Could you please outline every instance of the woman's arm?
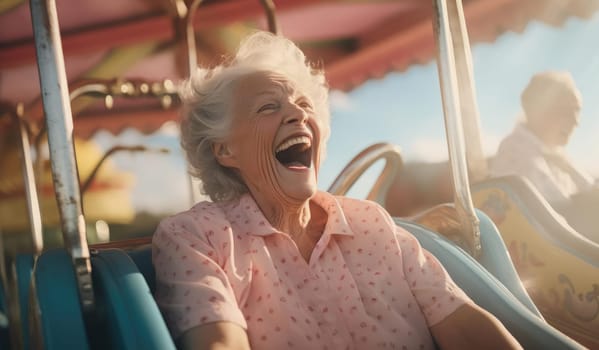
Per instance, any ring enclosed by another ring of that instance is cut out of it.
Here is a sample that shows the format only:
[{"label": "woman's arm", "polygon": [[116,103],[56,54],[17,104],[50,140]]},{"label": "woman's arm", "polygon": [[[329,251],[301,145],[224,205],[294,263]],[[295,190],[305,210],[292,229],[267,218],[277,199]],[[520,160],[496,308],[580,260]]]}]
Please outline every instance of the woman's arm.
[{"label": "woman's arm", "polygon": [[487,311],[474,304],[466,303],[457,309],[443,320],[431,327],[432,334],[437,344],[444,350],[452,349],[523,349],[515,338],[510,334],[500,321]]},{"label": "woman's arm", "polygon": [[248,338],[244,329],[240,326],[232,322],[214,322],[195,327],[188,330],[181,335],[177,341],[178,348],[183,349],[208,350],[250,350]]}]

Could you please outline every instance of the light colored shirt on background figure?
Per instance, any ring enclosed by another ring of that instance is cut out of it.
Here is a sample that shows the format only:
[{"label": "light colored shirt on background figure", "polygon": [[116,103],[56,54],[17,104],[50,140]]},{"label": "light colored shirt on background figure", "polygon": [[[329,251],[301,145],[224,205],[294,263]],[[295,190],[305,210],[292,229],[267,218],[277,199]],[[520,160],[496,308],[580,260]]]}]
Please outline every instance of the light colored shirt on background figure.
[{"label": "light colored shirt on background figure", "polygon": [[496,155],[492,160],[490,170],[493,177],[508,175],[519,175],[528,179],[544,197],[548,202],[557,203],[568,201],[573,194],[590,189],[593,185],[593,180],[590,176],[574,166],[565,153],[562,147],[548,147],[533,133],[523,124],[517,124],[513,131],[501,142]]}]

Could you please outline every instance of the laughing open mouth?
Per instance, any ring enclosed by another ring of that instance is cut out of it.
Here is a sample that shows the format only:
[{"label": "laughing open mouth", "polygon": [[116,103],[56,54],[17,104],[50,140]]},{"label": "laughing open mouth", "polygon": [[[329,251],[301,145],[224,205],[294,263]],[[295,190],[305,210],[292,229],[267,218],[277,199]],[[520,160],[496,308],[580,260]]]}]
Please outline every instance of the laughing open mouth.
[{"label": "laughing open mouth", "polygon": [[292,137],[286,140],[278,146],[275,152],[275,157],[281,164],[287,168],[310,168],[312,161],[312,144],[311,139],[307,136],[295,136],[297,137]]}]

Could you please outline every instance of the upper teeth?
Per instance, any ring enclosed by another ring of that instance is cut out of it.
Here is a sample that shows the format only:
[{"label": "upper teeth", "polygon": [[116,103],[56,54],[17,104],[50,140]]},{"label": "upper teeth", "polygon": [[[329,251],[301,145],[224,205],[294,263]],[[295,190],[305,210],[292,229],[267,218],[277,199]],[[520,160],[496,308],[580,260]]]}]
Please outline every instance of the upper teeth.
[{"label": "upper teeth", "polygon": [[287,140],[277,147],[276,151],[277,153],[285,150],[296,144],[306,144],[309,146],[311,145],[311,141],[309,137],[305,136],[297,136],[299,137],[294,137]]}]

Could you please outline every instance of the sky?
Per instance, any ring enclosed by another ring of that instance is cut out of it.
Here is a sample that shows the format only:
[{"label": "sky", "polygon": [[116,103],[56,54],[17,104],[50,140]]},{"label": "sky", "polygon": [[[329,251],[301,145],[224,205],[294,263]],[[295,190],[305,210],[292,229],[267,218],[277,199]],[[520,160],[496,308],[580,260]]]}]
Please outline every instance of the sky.
[{"label": "sky", "polygon": [[[558,29],[536,22],[530,23],[523,33],[506,33],[492,43],[475,44],[472,48],[474,75],[481,125],[483,148],[486,155],[493,155],[502,137],[509,133],[521,115],[520,94],[534,73],[544,70],[566,70],[571,73],[583,97],[580,124],[567,148],[574,162],[599,178],[599,49],[599,14],[587,20],[571,19]],[[327,156],[320,170],[319,187],[325,191],[343,167],[360,151],[375,142],[389,142],[400,146],[404,161],[442,161],[448,159],[439,86],[436,65],[432,61],[425,65],[415,65],[405,72],[388,74],[382,79],[369,81],[349,92],[332,91],[330,97],[332,120]],[[143,144],[171,149],[171,154],[121,154],[112,159],[120,169],[137,174],[132,196],[136,210],[158,213],[173,213],[190,207],[190,189],[183,158],[178,143],[177,126],[170,122],[154,135],[146,136],[134,130],[127,130],[117,136],[101,131],[93,137],[99,145],[106,149],[116,142],[123,144]],[[376,167],[367,173],[349,194],[358,197],[364,197],[377,172]]]}]

